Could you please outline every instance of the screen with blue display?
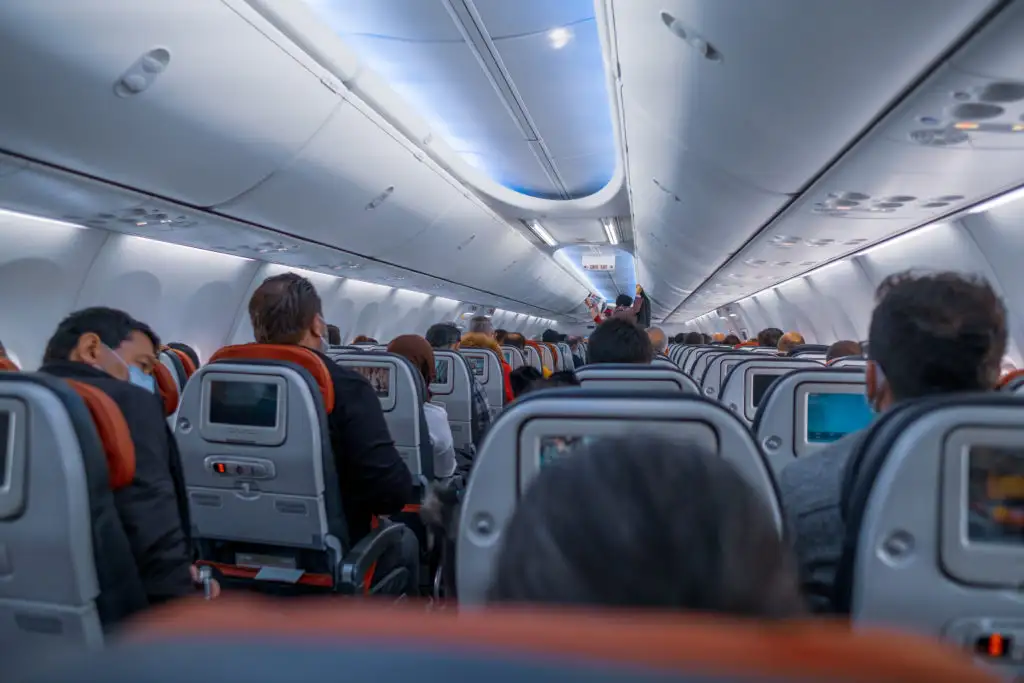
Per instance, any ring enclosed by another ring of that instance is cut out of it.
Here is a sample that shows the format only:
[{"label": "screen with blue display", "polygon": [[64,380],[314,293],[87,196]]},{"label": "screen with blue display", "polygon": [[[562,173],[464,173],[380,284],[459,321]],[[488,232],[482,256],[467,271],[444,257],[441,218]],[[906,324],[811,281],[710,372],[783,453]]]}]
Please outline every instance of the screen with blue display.
[{"label": "screen with blue display", "polygon": [[874,416],[864,394],[830,393],[828,394],[808,394],[807,399],[807,442],[812,443],[831,443],[850,433],[857,431],[869,425]]}]

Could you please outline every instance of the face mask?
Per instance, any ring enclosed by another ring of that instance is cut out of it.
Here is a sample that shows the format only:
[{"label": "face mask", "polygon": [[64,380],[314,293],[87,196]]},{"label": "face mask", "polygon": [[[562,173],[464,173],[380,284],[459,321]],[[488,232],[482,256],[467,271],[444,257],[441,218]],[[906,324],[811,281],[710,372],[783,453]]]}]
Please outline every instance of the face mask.
[{"label": "face mask", "polygon": [[880,405],[881,398],[887,384],[887,380],[881,366],[876,362],[874,364],[876,381],[875,388],[875,399],[869,398],[870,407],[877,414],[881,413],[882,409]]},{"label": "face mask", "polygon": [[129,377],[128,381],[132,384],[146,390],[151,393],[156,393],[156,389],[155,378],[147,374],[138,367],[133,365],[129,365],[119,354],[108,347],[106,347],[119,362],[126,367],[129,373]]},{"label": "face mask", "polygon": [[[320,335],[320,348],[321,352],[325,354],[329,351],[330,347],[327,337],[323,335]],[[325,334],[327,329],[326,325],[326,321],[321,317],[320,319],[324,326]]]}]

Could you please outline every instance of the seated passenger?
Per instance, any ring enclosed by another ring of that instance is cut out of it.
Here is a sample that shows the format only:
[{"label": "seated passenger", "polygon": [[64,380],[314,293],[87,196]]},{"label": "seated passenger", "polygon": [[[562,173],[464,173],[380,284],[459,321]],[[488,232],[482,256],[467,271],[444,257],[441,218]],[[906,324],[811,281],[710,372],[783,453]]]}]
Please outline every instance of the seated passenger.
[{"label": "seated passenger", "polygon": [[[321,300],[314,286],[305,278],[291,272],[266,279],[253,294],[248,308],[256,342],[264,344],[298,345],[312,350],[323,360],[331,376],[335,394],[335,408],[327,418],[333,455],[340,481],[341,496],[351,544],[355,544],[370,532],[373,516],[399,513],[407,503],[414,503],[412,475],[400,456],[388,429],[377,395],[368,381],[359,373],[335,363],[322,352],[327,345]],[[414,534],[406,529],[402,559],[390,554],[379,561],[391,569],[401,564],[409,568],[412,576],[411,585],[418,586],[418,551]],[[376,575],[385,576],[384,566],[379,566]]]},{"label": "seated passenger", "polygon": [[[517,394],[517,398],[521,396],[538,390],[568,387],[577,387],[582,385],[576,377],[574,372],[568,371],[553,373],[549,378],[538,377],[529,381]],[[530,368],[535,375],[537,370]]]},{"label": "seated passenger", "polygon": [[724,341],[725,345],[732,347],[736,347],[740,345],[741,341],[737,335],[734,334],[730,334],[725,337]]},{"label": "seated passenger", "polygon": [[342,343],[340,329],[336,326],[328,323],[327,328],[327,341],[330,346],[340,346]]},{"label": "seated passenger", "polygon": [[[474,374],[469,372],[473,404],[472,413],[473,420],[472,431],[474,438],[474,444],[478,449],[484,437],[491,427],[491,416],[489,402],[482,386]],[[438,323],[433,325],[427,330],[426,340],[434,350],[441,350],[456,351],[459,347],[461,334],[458,328],[452,323]]]},{"label": "seated passenger", "polygon": [[797,347],[805,344],[804,338],[799,332],[791,331],[782,336],[779,341],[777,347],[781,355],[788,355],[791,351]]},{"label": "seated passenger", "polygon": [[513,332],[508,333],[504,344],[518,349],[522,352],[525,352],[526,344],[526,340],[524,334]]},{"label": "seated passenger", "polygon": [[683,344],[690,345],[700,345],[704,343],[704,339],[702,334],[698,332],[689,332],[684,335]]},{"label": "seated passenger", "polygon": [[573,367],[576,369],[583,366],[584,363],[580,354],[580,349],[581,339],[578,337],[570,337],[568,342],[572,355]]},{"label": "seated passenger", "polygon": [[711,343],[717,345],[723,344],[725,339],[725,333],[715,333],[712,335],[712,339]]},{"label": "seated passenger", "polygon": [[783,335],[782,329],[774,328],[767,328],[758,333],[757,338],[758,346],[766,348],[777,348],[780,340]]},{"label": "seated passenger", "polygon": [[790,551],[780,538],[768,506],[727,460],[693,445],[635,434],[578,443],[564,456],[541,470],[519,501],[505,531],[488,596],[491,603],[521,603],[686,610],[766,617],[793,617],[805,612]]},{"label": "seated passenger", "polygon": [[863,353],[859,342],[848,340],[843,340],[834,343],[829,347],[826,353],[826,362],[830,362],[842,357],[859,356]]},{"label": "seated passenger", "polygon": [[612,318],[597,327],[590,338],[589,349],[589,364],[615,363],[650,364],[653,358],[653,351],[650,341],[645,332],[628,320],[620,318]]},{"label": "seated passenger", "polygon": [[508,334],[507,330],[500,329],[496,329],[494,335],[495,335],[495,339],[499,345],[505,345]]},{"label": "seated passenger", "polygon": [[353,345],[376,345],[380,343],[375,339],[365,335],[359,335],[352,341]]},{"label": "seated passenger", "polygon": [[157,396],[153,372],[160,343],[152,329],[122,311],[103,307],[93,307],[73,313],[61,321],[46,347],[40,372],[94,386],[108,395],[120,409],[129,428],[135,448],[136,466],[134,479],[130,485],[114,492],[114,500],[150,604],[156,604],[195,593],[189,518],[179,452],[165,420],[163,401]]},{"label": "seated passenger", "polygon": [[653,327],[646,330],[655,355],[659,355],[663,356],[667,354],[668,340],[666,334],[661,328]]},{"label": "seated passenger", "polygon": [[514,396],[517,398],[527,392],[532,384],[544,379],[543,374],[532,366],[524,365],[512,371],[510,375],[510,383]]},{"label": "seated passenger", "polygon": [[505,402],[511,402],[514,398],[509,381],[509,376],[511,372],[511,367],[505,360],[501,349],[494,337],[494,329],[490,319],[485,316],[476,316],[471,319],[468,333],[464,335],[460,343],[461,348],[471,348],[490,349],[496,353],[502,368]]},{"label": "seated passenger", "polygon": [[[890,276],[879,286],[870,324],[866,387],[867,399],[877,413],[888,409],[893,403],[936,394],[991,390],[996,384],[1007,337],[1006,312],[1003,303],[986,281],[948,272],[918,276],[906,273]],[[857,431],[812,454],[799,458],[783,468],[780,478],[780,495],[794,535],[796,552],[802,568],[804,590],[816,612],[833,611],[833,589],[836,567],[841,556],[844,530],[840,509],[842,481],[847,463],[864,433]]]},{"label": "seated passenger", "polygon": [[[438,479],[447,479],[453,475],[456,467],[456,458],[453,438],[446,409],[442,405],[430,402],[429,388],[426,401],[423,407],[434,456],[434,476]],[[416,335],[401,335],[390,342],[387,348],[388,352],[405,357],[419,370],[427,386],[434,382],[436,372],[433,349],[425,339]]]}]

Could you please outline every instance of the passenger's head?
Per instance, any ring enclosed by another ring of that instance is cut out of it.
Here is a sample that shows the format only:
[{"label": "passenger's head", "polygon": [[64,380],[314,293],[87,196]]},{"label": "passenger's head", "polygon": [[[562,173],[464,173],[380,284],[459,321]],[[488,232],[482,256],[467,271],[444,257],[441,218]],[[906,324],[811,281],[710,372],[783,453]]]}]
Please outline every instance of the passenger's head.
[{"label": "passenger's head", "polygon": [[334,346],[338,346],[342,344],[340,329],[336,326],[332,324],[327,324],[327,340],[329,345]]},{"label": "passenger's head", "polygon": [[586,442],[544,468],[522,496],[505,531],[489,594],[491,602],[672,609],[766,617],[784,617],[802,614],[803,605],[794,564],[778,532],[767,504],[726,460],[696,446],[635,434]]},{"label": "passenger's head", "polygon": [[866,385],[869,400],[880,411],[895,401],[942,393],[989,390],[996,386],[1007,337],[1006,312],[1003,302],[984,279],[951,272],[917,275],[907,272],[888,277],[878,288],[870,325]]},{"label": "passenger's head", "polygon": [[497,329],[494,334],[495,338],[499,345],[504,345],[508,335],[508,331],[501,329]]},{"label": "passenger's head", "polygon": [[662,329],[656,327],[652,327],[647,330],[647,334],[653,350],[656,355],[663,355],[666,351],[668,344],[668,340],[666,334]]},{"label": "passenger's head", "polygon": [[597,326],[590,338],[589,349],[589,364],[618,363],[651,364],[653,357],[653,350],[649,339],[644,331],[628,320],[614,317]]},{"label": "passenger's head", "polygon": [[758,333],[757,337],[758,345],[762,347],[771,348],[777,348],[780,340],[783,335],[782,329],[774,328],[767,328]]},{"label": "passenger's head", "polygon": [[405,357],[417,368],[428,386],[433,383],[435,376],[435,366],[433,349],[426,339],[417,335],[401,335],[392,340],[387,347],[388,352]]},{"label": "passenger's head", "polygon": [[706,345],[711,344],[712,340],[711,336],[705,333],[701,333],[702,343]]},{"label": "passenger's head", "polygon": [[552,329],[546,329],[542,334],[541,340],[546,343],[558,343],[561,339],[561,335],[556,331]]},{"label": "passenger's head", "polygon": [[860,343],[850,340],[843,340],[834,343],[829,347],[826,353],[826,361],[830,362],[836,359],[845,357],[861,355],[862,351]]},{"label": "passenger's head", "polygon": [[615,303],[616,307],[632,307],[633,303],[633,298],[627,294],[619,294],[616,299]]},{"label": "passenger's head", "polygon": [[698,332],[689,332],[684,335],[684,339],[683,343],[687,345],[700,345],[704,343],[703,335]]},{"label": "passenger's head", "polygon": [[517,348],[521,351],[525,351],[526,341],[525,336],[520,333],[510,332],[506,338],[506,345],[508,345]]},{"label": "passenger's head", "polygon": [[712,335],[712,344],[718,344],[723,343],[725,338],[725,333],[716,333]]},{"label": "passenger's head", "polygon": [[741,342],[738,336],[734,334],[728,334],[724,340],[724,344],[731,346],[738,346]]},{"label": "passenger's head", "polygon": [[[152,376],[160,346],[160,340],[150,327],[120,310],[103,307],[92,307],[73,313],[60,322],[55,333],[48,342],[44,354],[43,362],[73,361],[94,366],[121,380],[130,381],[153,391]],[[142,375],[148,376],[149,380],[143,379]]]},{"label": "passenger's head", "polygon": [[797,347],[805,344],[804,338],[799,332],[792,331],[783,335],[780,339],[777,346],[778,350],[783,354],[787,354]]},{"label": "passenger's head", "polygon": [[468,332],[473,333],[483,334],[493,338],[495,335],[493,325],[491,319],[486,316],[481,315],[479,316],[475,316],[470,320]]},{"label": "passenger's head", "polygon": [[427,330],[426,339],[431,346],[435,349],[442,350],[454,350],[458,348],[461,334],[457,326],[452,323],[438,323],[433,325]]},{"label": "passenger's head", "polygon": [[380,343],[375,339],[366,335],[358,335],[353,339],[353,344],[358,344],[375,345]]},{"label": "passenger's head", "polygon": [[482,333],[477,333],[471,332],[464,335],[460,342],[460,348],[465,349],[475,348],[478,349],[489,349],[498,354],[499,358],[503,358],[501,349],[493,336]]},{"label": "passenger's head", "polygon": [[542,373],[533,367],[524,365],[512,371],[509,376],[512,393],[516,397],[528,392],[530,387],[535,382],[543,379]]},{"label": "passenger's head", "polygon": [[327,324],[322,315],[321,299],[311,282],[298,274],[288,272],[265,280],[254,292],[249,303],[249,313],[256,342],[267,344],[299,345],[318,350],[323,348],[327,334]]}]

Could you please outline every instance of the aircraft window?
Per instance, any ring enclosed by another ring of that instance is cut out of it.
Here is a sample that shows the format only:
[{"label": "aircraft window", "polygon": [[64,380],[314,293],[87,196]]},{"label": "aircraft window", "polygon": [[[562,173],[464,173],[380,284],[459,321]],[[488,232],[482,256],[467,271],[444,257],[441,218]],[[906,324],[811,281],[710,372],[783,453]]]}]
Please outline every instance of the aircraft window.
[{"label": "aircraft window", "polygon": [[0,412],[0,488],[3,488],[6,484],[8,476],[7,471],[9,462],[11,461],[11,452],[13,444],[13,439],[10,427],[11,421],[11,413],[7,412]]},{"label": "aircraft window", "polygon": [[973,446],[969,454],[968,508],[968,540],[972,543],[1024,544],[1024,449],[986,446]]},{"label": "aircraft window", "polygon": [[837,440],[848,434],[866,427],[873,420],[873,412],[863,394],[833,393],[807,395],[807,429],[806,438],[809,443],[829,443]]},{"label": "aircraft window", "polygon": [[475,376],[480,377],[484,376],[486,358],[482,357],[475,356],[466,358],[467,359]]},{"label": "aircraft window", "polygon": [[449,371],[449,360],[445,358],[435,358],[435,383],[440,384],[447,384]]},{"label": "aircraft window", "polygon": [[752,407],[757,408],[767,390],[771,385],[780,375],[774,374],[758,374],[753,377],[752,386],[753,393],[752,400]]},{"label": "aircraft window", "polygon": [[277,424],[278,388],[276,384],[269,383],[226,381],[211,381],[209,393],[209,423],[214,424],[274,428]]},{"label": "aircraft window", "polygon": [[362,375],[369,381],[379,399],[390,396],[391,378],[390,368],[378,366],[350,366],[350,368]]}]

